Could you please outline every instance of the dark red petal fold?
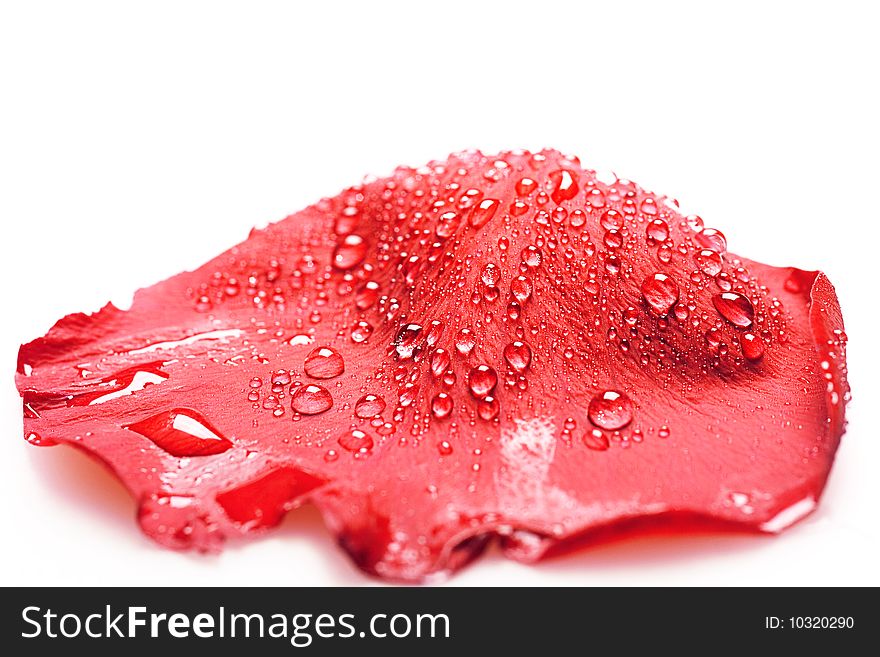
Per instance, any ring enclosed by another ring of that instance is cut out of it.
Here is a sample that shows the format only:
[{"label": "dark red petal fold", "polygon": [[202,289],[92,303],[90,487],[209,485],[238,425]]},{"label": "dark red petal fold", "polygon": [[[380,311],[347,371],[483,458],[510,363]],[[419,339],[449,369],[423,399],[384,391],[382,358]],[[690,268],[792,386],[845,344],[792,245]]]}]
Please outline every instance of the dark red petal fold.
[{"label": "dark red petal fold", "polygon": [[74,445],[106,463],[140,502],[139,522],[146,533],[168,547],[217,550],[225,538],[269,529],[289,510],[305,503],[315,504],[342,545],[363,569],[387,578],[417,580],[453,570],[476,556],[495,535],[510,557],[529,561],[639,523],[778,532],[815,508],[844,428],[847,386],[843,322],[834,289],[824,274],[759,264],[727,252],[725,235],[627,180],[601,180],[576,159],[545,150],[485,156],[472,151],[360,184],[270,226],[193,272],[185,272],[137,293],[131,309],[68,316],[20,351],[16,381],[24,402],[25,436],[36,445]]}]

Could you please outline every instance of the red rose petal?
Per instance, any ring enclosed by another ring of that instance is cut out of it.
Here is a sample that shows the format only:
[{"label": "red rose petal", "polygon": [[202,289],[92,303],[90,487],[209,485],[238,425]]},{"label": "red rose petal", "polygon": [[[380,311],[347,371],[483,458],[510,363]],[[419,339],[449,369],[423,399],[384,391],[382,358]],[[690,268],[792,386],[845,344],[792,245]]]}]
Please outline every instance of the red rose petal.
[{"label": "red rose petal", "polygon": [[842,318],[833,288],[822,273],[766,266],[727,253],[725,236],[626,180],[606,185],[573,159],[549,151],[505,153],[493,158],[470,152],[349,189],[261,231],[201,268],[139,291],[129,312],[108,306],[94,315],[71,315],[20,351],[17,382],[24,400],[25,434],[33,444],[71,444],[106,462],[140,501],[143,531],[170,548],[216,549],[225,538],[273,526],[290,508],[312,502],[360,567],[387,578],[414,580],[460,567],[498,534],[509,557],[528,561],[639,522],[684,527],[707,522],[726,528],[778,531],[812,510],[824,486],[843,428],[848,395]]}]

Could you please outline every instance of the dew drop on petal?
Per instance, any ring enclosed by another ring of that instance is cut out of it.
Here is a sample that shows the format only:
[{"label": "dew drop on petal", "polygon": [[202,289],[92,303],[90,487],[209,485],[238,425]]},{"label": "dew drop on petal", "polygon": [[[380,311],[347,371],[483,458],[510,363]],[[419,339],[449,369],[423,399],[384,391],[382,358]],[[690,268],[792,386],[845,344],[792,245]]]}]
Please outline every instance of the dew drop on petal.
[{"label": "dew drop on petal", "polygon": [[336,377],[342,374],[345,366],[343,357],[335,350],[329,347],[319,347],[311,352],[306,358],[304,364],[304,371],[309,377],[319,379],[327,379]]},{"label": "dew drop on petal", "polygon": [[595,395],[591,400],[588,407],[588,416],[591,422],[598,427],[608,430],[616,430],[627,426],[633,419],[633,403],[626,394],[613,390],[605,390]]}]

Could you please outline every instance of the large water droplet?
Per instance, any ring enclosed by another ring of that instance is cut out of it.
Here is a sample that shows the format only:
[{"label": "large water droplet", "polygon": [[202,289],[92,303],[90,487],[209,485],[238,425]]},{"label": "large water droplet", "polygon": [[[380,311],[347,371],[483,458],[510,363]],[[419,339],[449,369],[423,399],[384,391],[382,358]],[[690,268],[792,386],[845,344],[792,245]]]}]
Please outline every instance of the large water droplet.
[{"label": "large water droplet", "polygon": [[714,295],[712,299],[713,304],[720,314],[726,319],[737,326],[744,328],[748,328],[752,325],[755,313],[754,308],[749,299],[739,293],[729,292]]},{"label": "large water droplet", "polygon": [[669,235],[669,228],[667,223],[661,219],[656,219],[650,222],[649,222],[646,228],[646,236],[659,242],[665,241]]},{"label": "large water droplet", "polygon": [[623,215],[615,209],[610,209],[603,213],[600,220],[601,225],[607,230],[618,230],[623,227],[625,221]]},{"label": "large water droplet", "polygon": [[540,249],[533,245],[529,245],[521,251],[521,259],[528,267],[533,268],[540,266],[542,259],[542,255]]},{"label": "large water droplet", "polygon": [[352,341],[359,344],[365,342],[370,336],[374,330],[372,325],[366,321],[360,319],[352,329],[350,336]]},{"label": "large water droplet", "polygon": [[344,361],[342,356],[335,350],[329,347],[319,347],[311,352],[306,358],[304,364],[304,370],[307,375],[313,378],[320,379],[327,379],[336,377],[340,375],[344,372]]},{"label": "large water droplet", "polygon": [[232,443],[209,424],[207,420],[194,410],[178,408],[160,413],[131,425],[124,427],[149,439],[159,447],[173,456],[188,457],[212,455],[224,452],[232,447]]},{"label": "large water droplet", "polygon": [[620,429],[628,425],[633,420],[633,404],[627,395],[621,392],[613,390],[605,390],[595,395],[591,400],[588,407],[588,417],[593,424],[603,429],[612,430]]},{"label": "large water droplet", "polygon": [[488,396],[494,389],[497,383],[497,373],[493,368],[486,364],[482,364],[470,370],[468,380],[468,385],[471,392],[475,397],[480,398]]},{"label": "large water droplet", "polygon": [[322,413],[330,409],[333,404],[333,399],[329,391],[325,388],[321,386],[313,384],[308,384],[296,388],[291,397],[291,408],[298,413],[305,415],[314,415]]},{"label": "large water droplet", "polygon": [[355,414],[358,418],[365,419],[372,418],[381,414],[386,407],[386,403],[382,397],[374,394],[366,394],[357,401],[355,407]]},{"label": "large water droplet", "polygon": [[333,254],[333,266],[338,269],[345,270],[353,268],[363,261],[367,252],[367,243],[361,236],[353,234],[345,236],[337,245]]},{"label": "large water droplet", "polygon": [[519,341],[508,343],[504,348],[503,353],[504,358],[511,368],[518,372],[523,372],[529,367],[532,357],[532,353],[530,348],[526,343]]},{"label": "large water droplet", "polygon": [[666,315],[678,300],[679,296],[679,290],[678,286],[672,278],[665,274],[657,272],[645,278],[641,286],[641,292],[644,299],[648,304],[658,315],[662,316]]}]

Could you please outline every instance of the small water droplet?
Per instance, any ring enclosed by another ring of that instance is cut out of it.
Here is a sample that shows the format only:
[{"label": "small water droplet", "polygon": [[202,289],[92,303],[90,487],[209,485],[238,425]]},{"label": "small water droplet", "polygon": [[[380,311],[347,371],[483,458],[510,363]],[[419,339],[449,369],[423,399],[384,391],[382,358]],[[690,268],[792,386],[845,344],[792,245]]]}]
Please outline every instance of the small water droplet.
[{"label": "small water droplet", "polygon": [[481,275],[482,282],[487,286],[496,286],[501,278],[501,271],[494,263],[488,263],[484,268]]},{"label": "small water droplet", "polygon": [[437,443],[437,448],[439,453],[444,456],[447,456],[453,453],[453,447],[447,440],[443,440]]},{"label": "small water droplet", "polygon": [[529,245],[523,249],[520,255],[523,262],[527,267],[534,268],[540,266],[542,259],[542,255],[540,249],[533,245]]},{"label": "small water droplet", "polygon": [[603,213],[600,219],[600,224],[607,230],[618,230],[624,226],[624,218],[622,214],[616,210],[610,209]]},{"label": "small water droplet", "polygon": [[437,236],[444,239],[451,237],[458,229],[461,223],[461,216],[458,212],[452,211],[442,213],[439,217],[436,232]]},{"label": "small water droplet", "polygon": [[373,326],[366,321],[362,320],[356,323],[351,332],[350,336],[352,341],[359,344],[364,342],[369,338],[373,331]]},{"label": "small water droplet", "polygon": [[566,169],[561,169],[549,173],[549,192],[552,199],[557,205],[576,196],[579,190],[577,176],[573,171]]},{"label": "small water droplet", "polygon": [[583,434],[582,440],[587,448],[597,451],[604,451],[610,448],[610,442],[606,435],[599,429],[592,429]]},{"label": "small water droplet", "polygon": [[532,293],[532,284],[530,279],[525,276],[519,276],[511,281],[510,287],[511,293],[520,304],[524,304],[530,297]]},{"label": "small water droplet", "polygon": [[487,396],[477,402],[477,412],[480,418],[486,421],[494,420],[499,415],[500,407],[498,400],[491,396]]}]

